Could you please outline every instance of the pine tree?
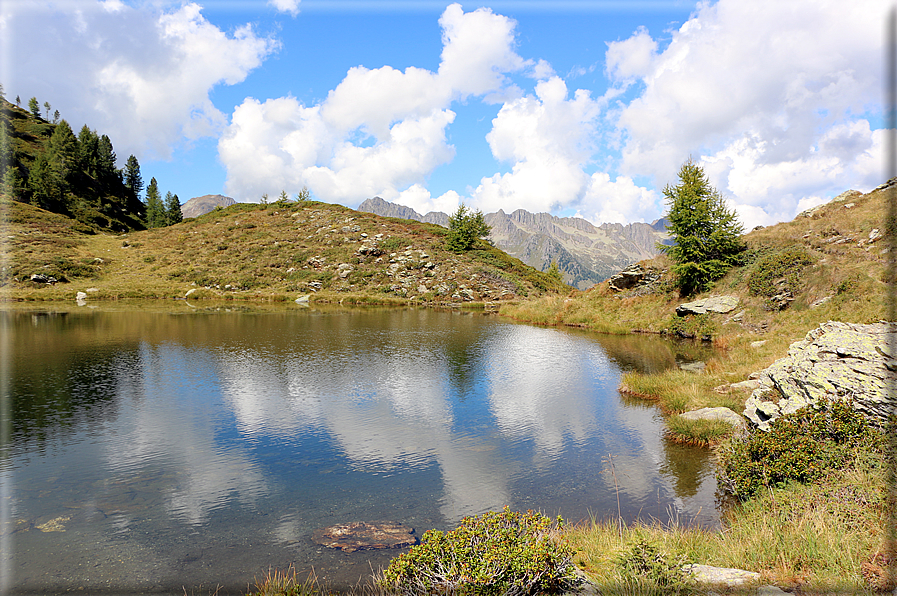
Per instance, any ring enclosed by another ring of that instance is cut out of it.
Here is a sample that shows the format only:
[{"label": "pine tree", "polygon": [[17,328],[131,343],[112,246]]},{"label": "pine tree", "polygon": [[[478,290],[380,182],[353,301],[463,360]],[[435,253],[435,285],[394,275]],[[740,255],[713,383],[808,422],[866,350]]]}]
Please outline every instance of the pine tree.
[{"label": "pine tree", "polygon": [[173,225],[182,222],[183,218],[180,202],[177,195],[167,191],[165,199],[166,225]]},{"label": "pine tree", "polygon": [[146,213],[147,227],[152,228],[162,227],[166,225],[166,220],[165,207],[162,202],[159,192],[158,185],[156,180],[153,176],[147,188],[146,199]]},{"label": "pine tree", "polygon": [[124,182],[125,186],[132,195],[132,200],[137,199],[140,195],[143,189],[143,183],[140,171],[139,163],[136,157],[132,153],[127,160],[124,171]]},{"label": "pine tree", "polygon": [[40,118],[40,105],[36,97],[32,97],[29,101],[28,106],[29,106],[29,110],[34,117]]},{"label": "pine tree", "polygon": [[46,120],[50,121],[51,115],[51,104],[48,102],[44,102],[44,107],[46,111]]},{"label": "pine tree", "polygon": [[670,208],[668,215],[670,222],[668,229],[673,237],[674,244],[657,248],[668,254],[675,264],[672,268],[682,295],[688,295],[709,289],[712,282],[722,277],[738,260],[739,254],[745,249],[740,239],[743,229],[735,213],[728,209],[720,193],[711,186],[701,167],[689,159],[682,167],[678,175],[680,183],[675,187],[668,185],[662,190]]}]

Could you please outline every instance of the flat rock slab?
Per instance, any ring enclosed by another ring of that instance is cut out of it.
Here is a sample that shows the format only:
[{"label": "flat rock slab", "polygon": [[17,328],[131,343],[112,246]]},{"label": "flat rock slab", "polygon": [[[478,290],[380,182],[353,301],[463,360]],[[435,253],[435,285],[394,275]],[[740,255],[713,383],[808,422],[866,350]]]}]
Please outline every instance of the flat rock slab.
[{"label": "flat rock slab", "polygon": [[353,522],[317,529],[312,534],[313,541],[325,547],[339,549],[347,553],[368,549],[377,549],[400,548],[416,544],[417,539],[412,535],[414,529],[395,522]]},{"label": "flat rock slab", "polygon": [[684,566],[684,571],[692,577],[696,582],[707,584],[724,585],[728,587],[736,587],[752,582],[759,582],[760,578],[760,573],[731,568],[723,568],[697,564]]},{"label": "flat rock slab", "polygon": [[700,419],[707,420],[719,420],[730,424],[738,428],[744,424],[744,418],[732,410],[725,407],[707,407],[679,414],[681,418],[689,420],[696,420]]},{"label": "flat rock slab", "polygon": [[728,296],[715,296],[679,305],[676,309],[676,314],[680,316],[685,316],[691,314],[704,314],[710,312],[724,314],[732,311],[739,305],[739,297],[727,295]]}]

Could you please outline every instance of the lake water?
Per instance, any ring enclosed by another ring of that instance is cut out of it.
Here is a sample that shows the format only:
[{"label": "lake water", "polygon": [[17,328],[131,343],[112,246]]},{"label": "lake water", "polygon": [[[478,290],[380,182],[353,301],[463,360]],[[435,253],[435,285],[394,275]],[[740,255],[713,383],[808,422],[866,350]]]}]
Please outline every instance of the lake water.
[{"label": "lake water", "polygon": [[313,544],[312,530],[341,522],[391,520],[411,526],[418,537],[429,528],[450,529],[464,516],[502,508],[533,509],[574,521],[620,515],[627,521],[656,518],[711,526],[718,525],[713,464],[707,451],[673,445],[662,439],[663,420],[653,405],[622,398],[617,390],[621,370],[659,370],[701,356],[691,344],[676,344],[653,337],[618,337],[516,324],[496,316],[420,309],[320,310],[294,306],[273,308],[194,307],[182,302],[164,309],[152,306],[3,311],[3,429],[0,578],[14,592],[132,593],[161,591],[196,594],[244,592],[271,567],[311,571],[333,587],[352,585],[387,563],[398,551],[344,553]]}]

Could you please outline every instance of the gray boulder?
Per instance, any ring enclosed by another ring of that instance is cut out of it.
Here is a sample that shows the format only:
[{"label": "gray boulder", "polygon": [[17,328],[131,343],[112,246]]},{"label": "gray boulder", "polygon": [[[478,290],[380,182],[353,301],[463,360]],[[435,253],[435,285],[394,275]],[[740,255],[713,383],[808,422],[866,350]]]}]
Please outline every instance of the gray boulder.
[{"label": "gray boulder", "polygon": [[725,407],[706,407],[700,409],[682,413],[679,415],[682,419],[691,420],[717,420],[729,423],[735,427],[742,427],[744,423],[743,417],[730,409]]},{"label": "gray boulder", "polygon": [[805,339],[791,344],[787,356],[778,360],[757,375],[759,386],[746,401],[744,415],[761,429],[769,431],[769,425],[775,418],[817,403],[824,398],[833,399],[852,400],[855,408],[871,419],[884,422],[888,415],[895,412],[895,399],[889,394],[888,385],[897,381],[897,355],[894,348],[897,337],[897,327],[894,323],[856,324],[829,321],[808,333]]},{"label": "gray boulder", "polygon": [[740,300],[735,296],[714,296],[687,303],[683,303],[676,308],[676,315],[683,316],[694,314],[717,313],[724,314],[730,312],[738,306]]},{"label": "gray boulder", "polygon": [[689,576],[697,582],[705,584],[722,585],[729,587],[736,587],[751,583],[758,583],[761,577],[759,573],[739,569],[729,568],[724,568],[698,564],[686,565],[683,569]]}]

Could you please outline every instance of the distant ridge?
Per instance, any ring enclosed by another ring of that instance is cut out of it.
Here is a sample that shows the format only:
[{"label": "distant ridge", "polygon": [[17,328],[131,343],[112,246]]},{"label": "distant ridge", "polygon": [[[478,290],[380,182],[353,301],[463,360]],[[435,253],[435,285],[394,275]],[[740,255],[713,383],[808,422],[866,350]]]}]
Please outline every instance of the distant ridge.
[{"label": "distant ridge", "polygon": [[192,198],[184,203],[181,208],[182,213],[184,218],[198,217],[212,211],[217,207],[227,207],[236,204],[235,199],[225,196],[216,194],[214,195],[206,195]]},{"label": "distant ridge", "polygon": [[[652,223],[612,224],[606,223],[596,227],[585,219],[572,217],[558,217],[545,213],[534,214],[520,208],[509,214],[500,211],[484,215],[492,229],[491,240],[499,248],[527,264],[544,271],[556,260],[567,282],[581,289],[585,289],[607,278],[635,262],[655,256],[657,243],[669,242],[669,236],[666,232],[667,219],[659,219]],[[384,216],[402,218],[448,226],[448,215],[439,211],[421,215],[411,208],[386,201],[378,196],[360,203],[358,210]]]}]

